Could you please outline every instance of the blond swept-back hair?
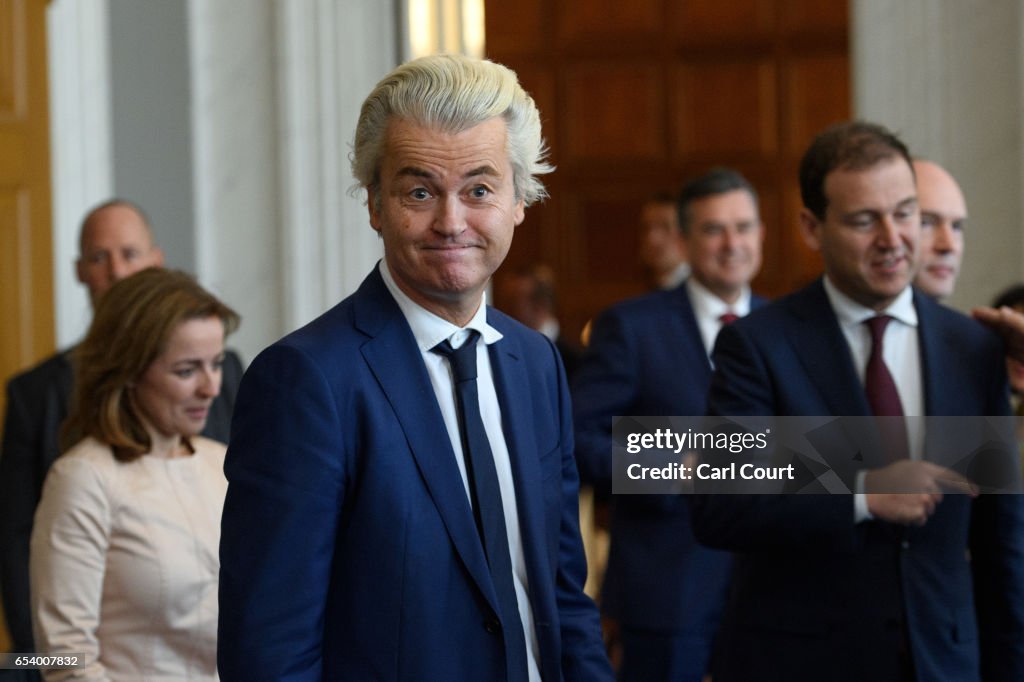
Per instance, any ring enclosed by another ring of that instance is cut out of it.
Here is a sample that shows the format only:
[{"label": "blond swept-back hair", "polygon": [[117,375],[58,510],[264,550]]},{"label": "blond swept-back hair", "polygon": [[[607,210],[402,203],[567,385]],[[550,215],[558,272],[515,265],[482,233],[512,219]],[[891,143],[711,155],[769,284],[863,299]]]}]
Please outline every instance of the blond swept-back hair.
[{"label": "blond swept-back hair", "polygon": [[352,172],[359,186],[373,191],[379,186],[381,165],[388,123],[396,117],[449,133],[458,133],[498,116],[507,123],[507,151],[513,170],[515,197],[527,206],[547,196],[543,184],[536,176],[551,172],[555,168],[546,161],[547,148],[542,136],[539,112],[533,100],[520,85],[514,72],[501,64],[454,54],[443,54],[422,57],[403,64],[382,79],[363,103],[357,124],[351,159]]},{"label": "blond swept-back hair", "polygon": [[97,302],[93,320],[84,341],[71,353],[75,372],[75,384],[70,413],[62,431],[62,444],[65,450],[83,437],[91,436],[111,447],[117,460],[131,461],[150,451],[152,443],[130,389],[165,350],[173,333],[181,323],[194,319],[219,318],[224,325],[225,335],[235,331],[240,321],[238,314],[200,286],[193,277],[183,272],[158,268],[148,268],[115,283]]}]

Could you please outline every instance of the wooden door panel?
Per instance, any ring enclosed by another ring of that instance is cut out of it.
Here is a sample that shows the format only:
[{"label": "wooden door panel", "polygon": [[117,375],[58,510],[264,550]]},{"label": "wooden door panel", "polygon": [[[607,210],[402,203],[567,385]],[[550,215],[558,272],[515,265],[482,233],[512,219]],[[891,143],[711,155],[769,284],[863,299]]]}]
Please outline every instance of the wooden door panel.
[{"label": "wooden door panel", "polygon": [[[13,374],[52,352],[54,343],[49,156],[45,0],[0,0],[0,321],[0,380],[5,382]],[[9,651],[10,643],[0,617],[0,651]],[[0,393],[0,413],[5,413],[6,391]]]},{"label": "wooden door panel", "polygon": [[777,97],[777,79],[774,61],[767,58],[732,61],[697,61],[680,64],[676,69],[675,78],[670,92],[675,153],[681,159],[698,156],[723,158],[731,156],[770,157],[777,152],[778,144]]},{"label": "wooden door panel", "polygon": [[645,290],[645,283],[636,257],[638,212],[643,201],[659,188],[678,190],[682,183],[713,165],[730,165],[746,175],[759,191],[767,231],[764,268],[753,284],[759,293],[778,297],[820,273],[820,260],[804,244],[798,228],[799,202],[796,166],[812,135],[830,122],[850,117],[847,1],[807,0],[642,0],[628,3],[612,0],[552,0],[539,6],[533,0],[521,11],[493,0],[487,3],[487,55],[516,69],[542,109],[544,125],[558,170],[546,179],[552,198],[528,210],[507,262],[511,267],[542,261],[557,269],[563,331],[574,338],[584,322],[609,304]]},{"label": "wooden door panel", "polygon": [[613,161],[630,160],[653,161],[664,158],[666,154],[663,97],[664,83],[659,66],[655,63],[588,62],[568,65],[562,85],[565,93],[563,110],[557,113],[563,144],[560,163],[579,164],[596,160]]},{"label": "wooden door panel", "polygon": [[561,0],[553,4],[557,5],[557,29],[556,40],[571,44],[579,44],[592,40],[623,39],[632,39],[640,35],[659,34],[662,29],[662,0],[630,0],[626,2],[619,0]]}]

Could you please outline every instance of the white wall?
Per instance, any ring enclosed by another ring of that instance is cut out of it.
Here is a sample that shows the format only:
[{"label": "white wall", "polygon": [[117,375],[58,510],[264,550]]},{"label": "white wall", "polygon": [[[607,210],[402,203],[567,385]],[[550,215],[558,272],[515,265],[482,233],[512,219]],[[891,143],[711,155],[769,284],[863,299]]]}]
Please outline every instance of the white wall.
[{"label": "white wall", "polygon": [[72,276],[79,220],[88,207],[115,194],[138,201],[148,211],[171,266],[189,270],[243,315],[243,325],[230,343],[249,361],[262,347],[315,316],[355,289],[381,253],[376,234],[369,227],[361,197],[349,197],[348,152],[360,103],[378,79],[397,63],[397,13],[394,1],[364,0],[54,0],[49,6],[55,221],[54,246],[58,344],[65,347],[79,338],[89,319],[87,300]]},{"label": "white wall", "polygon": [[993,0],[854,0],[852,7],[852,62],[854,81],[854,107],[858,116],[887,125],[900,133],[914,155],[931,159],[947,167],[963,187],[969,212],[964,266],[951,304],[964,310],[988,302],[1003,287],[1024,278],[1024,140],[1021,129],[1024,97],[1024,10],[1021,3]]}]

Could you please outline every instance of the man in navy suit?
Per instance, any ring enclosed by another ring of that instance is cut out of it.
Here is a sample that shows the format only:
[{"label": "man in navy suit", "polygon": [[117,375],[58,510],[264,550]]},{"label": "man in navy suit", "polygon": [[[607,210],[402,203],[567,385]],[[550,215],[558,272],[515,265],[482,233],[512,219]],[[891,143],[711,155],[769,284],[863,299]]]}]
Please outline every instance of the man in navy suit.
[{"label": "man in navy suit", "polygon": [[[910,288],[918,257],[920,224],[913,169],[905,145],[881,126],[856,122],[830,127],[814,140],[800,164],[801,225],[809,244],[823,255],[825,277],[729,327],[718,337],[708,411],[714,415],[816,415],[884,416],[901,424],[904,458],[857,472],[855,495],[702,496],[693,498],[695,532],[702,542],[735,552],[734,574],[719,641],[725,655],[716,658],[715,680],[1024,680],[1024,509],[1020,495],[966,495],[955,473],[926,460],[937,444],[913,416],[1008,415],[1006,378],[1001,347],[990,331]],[[893,430],[887,429],[893,452],[899,452]]]},{"label": "man in navy suit", "polygon": [[[709,355],[722,324],[744,315],[761,302],[751,295],[749,283],[760,267],[764,231],[753,186],[737,172],[719,167],[689,182],[680,192],[677,207],[692,270],[690,278],[673,290],[654,292],[614,306],[597,318],[583,365],[573,383],[578,462],[583,479],[600,491],[610,490],[612,477],[612,421],[614,416],[704,415],[711,370]],[[613,498],[608,562],[602,592],[602,612],[607,626],[622,644],[619,680],[699,682],[705,675],[724,598],[730,565],[729,554],[700,546],[693,537],[687,501],[681,496],[630,495]]]},{"label": "man in navy suit", "polygon": [[586,571],[578,525],[578,479],[574,462],[570,400],[558,353],[551,341],[484,304],[484,288],[506,255],[526,206],[544,195],[537,174],[548,172],[537,109],[509,69],[486,61],[444,54],[413,60],[384,77],[365,102],[355,131],[353,173],[367,193],[370,223],[383,239],[385,256],[356,292],[316,320],[260,353],[242,381],[225,468],[230,485],[223,512],[218,657],[223,680],[611,680],[611,672],[601,641],[596,606],[582,591]]}]

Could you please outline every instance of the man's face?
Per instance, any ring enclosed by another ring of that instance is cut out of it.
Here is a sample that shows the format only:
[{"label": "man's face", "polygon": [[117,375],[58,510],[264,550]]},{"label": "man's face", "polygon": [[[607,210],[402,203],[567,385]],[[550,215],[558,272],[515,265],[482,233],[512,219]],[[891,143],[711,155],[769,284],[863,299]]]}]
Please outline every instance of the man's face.
[{"label": "man's face", "polygon": [[884,309],[908,286],[916,265],[920,225],[914,177],[909,165],[903,158],[885,159],[870,168],[858,170],[836,169],[825,177],[825,193],[828,203],[824,220],[820,220],[805,208],[800,217],[809,245],[822,253],[827,275],[836,287],[847,296],[864,306],[877,310]]},{"label": "man's face", "polygon": [[369,192],[370,223],[383,236],[386,264],[403,293],[428,310],[455,323],[463,325],[476,310],[489,278],[507,255],[515,228],[524,219],[524,204],[514,196],[513,172],[506,150],[506,124],[501,118],[494,118],[457,134],[436,131],[404,119],[392,119],[386,134],[379,187]]},{"label": "man's face", "polygon": [[641,213],[641,221],[640,258],[643,264],[657,276],[670,273],[687,258],[685,243],[679,226],[677,206],[673,203],[649,202],[643,206]]},{"label": "man's face", "polygon": [[921,220],[920,259],[918,272],[913,284],[930,296],[941,299],[952,295],[962,260],[964,245],[963,231],[967,221],[967,210],[963,195],[956,181],[944,170],[936,164],[926,161],[915,161],[914,166],[916,177]]},{"label": "man's face", "polygon": [[688,229],[686,240],[693,277],[712,292],[727,302],[733,302],[760,269],[764,230],[753,197],[746,190],[735,190],[701,198],[691,202],[688,207]]},{"label": "man's face", "polygon": [[160,249],[153,245],[150,230],[140,215],[128,206],[115,204],[94,212],[83,227],[80,244],[80,256],[76,263],[78,280],[87,287],[93,304],[116,282],[147,267],[162,266],[163,255]]}]

